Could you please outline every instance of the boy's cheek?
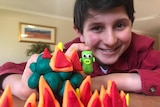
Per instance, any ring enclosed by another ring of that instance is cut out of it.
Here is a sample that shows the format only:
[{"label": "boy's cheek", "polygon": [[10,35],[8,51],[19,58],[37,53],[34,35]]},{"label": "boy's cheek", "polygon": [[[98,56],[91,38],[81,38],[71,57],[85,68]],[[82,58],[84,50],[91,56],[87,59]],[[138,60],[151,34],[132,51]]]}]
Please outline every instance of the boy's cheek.
[{"label": "boy's cheek", "polygon": [[83,35],[79,35],[80,39],[81,42],[85,42],[84,36]]},{"label": "boy's cheek", "polygon": [[132,38],[132,34],[130,30],[125,30],[127,31],[124,31],[119,34],[118,34],[117,38],[124,43],[126,43],[130,42]]}]

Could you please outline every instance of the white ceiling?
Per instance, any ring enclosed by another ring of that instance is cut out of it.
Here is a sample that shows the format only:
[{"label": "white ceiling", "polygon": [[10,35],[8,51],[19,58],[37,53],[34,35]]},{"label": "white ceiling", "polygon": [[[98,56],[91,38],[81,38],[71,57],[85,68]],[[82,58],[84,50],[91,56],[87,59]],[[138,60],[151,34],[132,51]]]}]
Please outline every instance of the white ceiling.
[{"label": "white ceiling", "polygon": [[[20,11],[25,12],[37,14],[49,16],[59,17],[67,19],[72,19],[73,8],[75,0],[0,0],[0,8],[5,9]],[[160,0],[134,0],[136,13],[135,16],[136,19],[134,25],[133,24],[133,29],[138,31],[145,32],[156,35],[160,34]]]}]

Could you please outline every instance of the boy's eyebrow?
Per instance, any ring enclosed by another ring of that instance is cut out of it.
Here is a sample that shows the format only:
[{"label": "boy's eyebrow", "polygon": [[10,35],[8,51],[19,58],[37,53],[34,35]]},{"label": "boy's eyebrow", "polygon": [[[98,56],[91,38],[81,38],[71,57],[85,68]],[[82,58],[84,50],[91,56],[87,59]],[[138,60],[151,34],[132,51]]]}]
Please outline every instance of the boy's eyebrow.
[{"label": "boy's eyebrow", "polygon": [[88,25],[90,27],[97,25],[101,25],[103,23],[101,22],[93,22]]},{"label": "boy's eyebrow", "polygon": [[128,23],[132,21],[128,18],[123,18],[115,20],[115,22],[122,22],[120,21],[124,22],[127,22]]},{"label": "boy's eyebrow", "polygon": [[120,19],[116,20],[118,21],[130,21],[130,19],[128,18],[122,18]]},{"label": "boy's eyebrow", "polygon": [[[116,22],[114,23],[122,21],[128,22],[132,21],[128,18],[119,18],[121,19],[117,19],[113,22]],[[104,22],[98,21],[99,22],[92,20],[92,23],[89,24],[89,26],[94,26],[95,25],[102,24]]]},{"label": "boy's eyebrow", "polygon": [[[116,20],[112,23],[115,24],[120,22],[124,23],[123,22],[127,24],[128,24],[132,21],[128,18],[121,18]],[[91,27],[99,25],[103,25],[103,22],[99,21],[98,22],[93,20],[92,21],[92,22],[88,24],[88,27]]]}]

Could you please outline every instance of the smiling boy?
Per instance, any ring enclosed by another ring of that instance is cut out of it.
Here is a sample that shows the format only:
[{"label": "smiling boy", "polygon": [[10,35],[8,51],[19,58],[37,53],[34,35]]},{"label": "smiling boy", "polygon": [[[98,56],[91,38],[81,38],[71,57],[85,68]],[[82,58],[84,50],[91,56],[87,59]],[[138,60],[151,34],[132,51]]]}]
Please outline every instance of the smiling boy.
[{"label": "smiling boy", "polygon": [[[77,38],[70,42],[65,45],[66,50],[66,55],[69,55],[73,48],[75,48],[79,51],[90,50],[92,51],[95,58],[95,61],[93,67],[93,73],[91,74],[92,78],[92,90],[99,89],[102,84],[107,86],[107,81],[111,80],[115,81],[119,90],[129,91],[127,92],[143,93],[149,95],[160,95],[160,84],[159,86],[160,78],[160,52],[153,49],[154,40],[149,37],[136,34],[132,32],[132,27],[134,20],[134,11],[133,0],[76,0],[74,10],[74,28],[78,36]],[[28,78],[31,74],[31,70],[29,69],[29,65],[37,60],[37,55],[33,55],[28,61],[23,73],[24,74],[11,74],[5,77],[2,83],[2,88],[4,89],[8,83],[11,87],[12,93],[16,96],[22,99],[26,99],[34,90],[30,89],[27,84]],[[12,70],[6,74],[13,72]]]},{"label": "smiling boy", "polygon": [[91,49],[96,60],[94,64],[94,72],[90,75],[92,75],[92,90],[100,89],[101,85],[106,85],[108,80],[112,80],[116,82],[118,89],[131,92],[142,93],[149,95],[160,95],[160,85],[158,84],[160,81],[159,77],[160,75],[160,52],[153,49],[154,40],[149,37],[136,34],[132,32],[132,27],[134,20],[134,11],[133,0],[76,0],[74,11],[74,26],[76,33],[77,31],[78,38],[66,44],[67,54],[74,48],[80,51]]}]

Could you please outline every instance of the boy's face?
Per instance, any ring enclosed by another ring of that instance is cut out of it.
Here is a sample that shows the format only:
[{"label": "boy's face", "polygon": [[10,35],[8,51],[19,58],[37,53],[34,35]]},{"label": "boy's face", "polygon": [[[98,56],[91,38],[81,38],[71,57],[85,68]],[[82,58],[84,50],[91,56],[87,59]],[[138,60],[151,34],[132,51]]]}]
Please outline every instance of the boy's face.
[{"label": "boy's face", "polygon": [[115,63],[118,59],[124,52],[129,46],[131,41],[131,32],[132,24],[128,17],[128,16],[124,8],[125,7],[117,7],[119,8],[115,8],[102,13],[99,13],[95,11],[91,11],[90,9],[90,15],[91,13],[93,17],[89,17],[84,23],[83,32],[83,34],[78,33],[82,42],[85,42],[86,45],[90,47],[92,51],[94,56],[102,63],[105,65],[107,65]]}]

